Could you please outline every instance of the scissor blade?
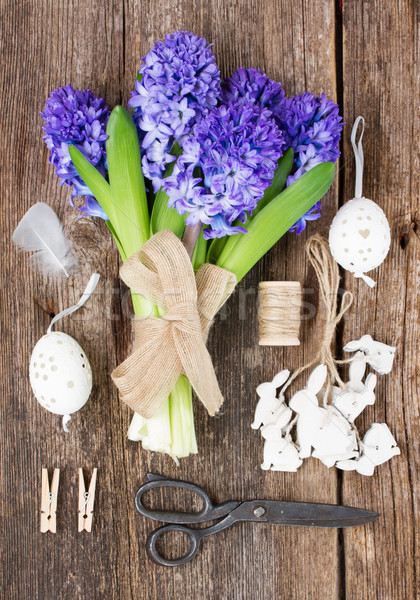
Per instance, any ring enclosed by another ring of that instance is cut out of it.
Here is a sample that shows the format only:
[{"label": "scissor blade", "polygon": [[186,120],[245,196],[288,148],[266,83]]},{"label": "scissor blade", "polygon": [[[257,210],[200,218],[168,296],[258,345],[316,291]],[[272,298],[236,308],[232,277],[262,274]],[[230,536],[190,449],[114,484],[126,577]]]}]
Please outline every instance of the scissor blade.
[{"label": "scissor blade", "polygon": [[364,525],[378,518],[380,514],[368,510],[344,506],[324,504],[274,501],[254,501],[242,503],[238,508],[234,510],[232,516],[240,520],[256,521],[287,525],[340,528]]},{"label": "scissor blade", "polygon": [[146,476],[146,477],[149,482],[154,481],[158,481],[165,480],[169,479],[165,476],[159,475],[158,474],[148,473]]}]

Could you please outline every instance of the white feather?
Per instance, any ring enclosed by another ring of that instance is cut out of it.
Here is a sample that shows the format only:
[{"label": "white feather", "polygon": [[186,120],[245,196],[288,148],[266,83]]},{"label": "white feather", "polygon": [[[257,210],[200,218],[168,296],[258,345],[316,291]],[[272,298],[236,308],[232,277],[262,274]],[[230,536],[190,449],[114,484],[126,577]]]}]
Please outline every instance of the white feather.
[{"label": "white feather", "polygon": [[28,210],[13,233],[12,240],[22,251],[36,253],[30,258],[35,261],[44,275],[54,275],[65,274],[68,278],[69,272],[76,263],[75,258],[71,251],[71,243],[64,235],[62,226],[54,210],[47,203],[39,202]]}]

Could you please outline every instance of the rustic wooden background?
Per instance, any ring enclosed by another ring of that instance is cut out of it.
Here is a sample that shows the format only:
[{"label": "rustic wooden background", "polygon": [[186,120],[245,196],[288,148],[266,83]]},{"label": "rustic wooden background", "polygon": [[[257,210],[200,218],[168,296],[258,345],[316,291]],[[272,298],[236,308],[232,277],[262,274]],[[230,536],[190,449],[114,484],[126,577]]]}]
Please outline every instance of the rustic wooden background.
[{"label": "rustic wooden background", "polygon": [[[419,313],[419,234],[418,5],[415,0],[264,0],[2,0],[2,67],[0,76],[2,277],[0,286],[2,307],[1,412],[2,575],[1,599],[141,599],[198,598],[213,600],[331,599],[410,600],[419,596],[419,400],[417,392]],[[217,322],[211,334],[210,347],[226,398],[223,415],[210,420],[201,406],[195,405],[200,454],[175,466],[170,458],[152,455],[126,439],[130,411],[120,404],[108,374],[126,354],[131,340],[127,290],[119,286],[117,253],[103,224],[86,219],[76,223],[77,212],[69,206],[69,190],[60,187],[41,137],[40,111],[50,90],[70,82],[77,88],[89,87],[113,105],[127,102],[141,58],[158,38],[175,29],[190,29],[212,41],[223,76],[242,66],[259,66],[283,85],[288,95],[308,90],[338,99],[346,122],[340,173],[323,204],[323,217],[299,237],[289,234],[254,268],[228,303],[228,318]],[[304,363],[320,342],[322,318],[309,318],[303,323],[301,348],[282,350],[257,346],[256,289],[259,279],[300,280],[306,289],[307,301],[317,306],[316,282],[303,254],[306,236],[315,232],[325,233],[338,206],[353,195],[354,169],[349,139],[352,122],[359,113],[366,117],[364,193],[384,207],[392,229],[390,256],[374,275],[378,283],[373,290],[346,274],[342,285],[355,293],[355,303],[338,335],[337,346],[368,331],[377,339],[398,346],[393,373],[379,380],[376,406],[368,408],[360,421],[364,431],[372,421],[387,422],[401,449],[401,456],[378,468],[373,478],[328,469],[315,460],[306,462],[297,474],[261,472],[262,440],[249,426],[256,401],[255,386],[285,366],[293,369]],[[159,568],[147,560],[143,544],[153,525],[136,514],[132,497],[148,471],[189,479],[205,486],[216,501],[260,497],[344,503],[379,511],[382,519],[366,527],[343,531],[288,528],[244,524],[206,540],[196,560],[179,569]],[[84,309],[61,326],[79,340],[90,358],[94,372],[94,391],[88,405],[73,419],[68,436],[63,433],[60,420],[41,409],[30,392],[27,363],[33,346],[46,330],[52,315],[77,300],[94,268],[103,275],[99,290]],[[82,257],[81,273],[58,285],[39,277],[11,245],[11,233],[26,210],[41,199],[56,208]],[[57,534],[39,533],[39,512],[41,467],[61,467]],[[83,466],[89,475],[95,465],[99,470],[93,533],[77,533],[77,467]]]}]

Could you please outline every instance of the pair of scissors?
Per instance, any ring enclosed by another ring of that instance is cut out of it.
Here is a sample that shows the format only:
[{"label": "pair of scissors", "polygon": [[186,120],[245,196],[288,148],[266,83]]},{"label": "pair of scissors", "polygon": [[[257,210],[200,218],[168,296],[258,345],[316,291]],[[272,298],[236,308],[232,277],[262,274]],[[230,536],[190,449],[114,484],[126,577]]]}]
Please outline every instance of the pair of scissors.
[{"label": "pair of scissors", "polygon": [[[158,565],[167,566],[180,566],[193,559],[200,547],[202,539],[225,529],[240,521],[302,526],[342,528],[363,525],[372,521],[379,517],[378,513],[362,509],[335,505],[268,500],[238,501],[230,501],[214,506],[205,490],[195,484],[148,473],[146,483],[139,488],[135,498],[136,509],[145,517],[169,524],[154,530],[149,536],[146,543],[147,556]],[[200,511],[190,513],[152,510],[143,505],[142,496],[152,489],[167,487],[183,489],[197,494],[203,502],[203,507]],[[170,531],[178,531],[188,536],[190,547],[186,554],[176,559],[167,559],[158,552],[156,545],[158,538]],[[201,529],[194,529],[185,525],[215,520],[224,516],[217,524]]]}]

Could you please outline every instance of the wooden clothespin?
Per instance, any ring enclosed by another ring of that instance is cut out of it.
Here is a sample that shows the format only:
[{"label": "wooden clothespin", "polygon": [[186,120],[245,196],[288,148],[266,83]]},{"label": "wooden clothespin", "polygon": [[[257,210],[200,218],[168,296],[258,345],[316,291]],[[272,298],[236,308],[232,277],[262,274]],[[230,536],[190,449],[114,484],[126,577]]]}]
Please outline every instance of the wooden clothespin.
[{"label": "wooden clothespin", "polygon": [[84,530],[90,532],[92,529],[92,525],[93,511],[97,472],[97,468],[94,468],[88,491],[86,491],[84,477],[82,468],[79,468],[79,499],[78,530],[79,532]]},{"label": "wooden clothespin", "polygon": [[59,482],[59,476],[60,470],[56,468],[54,471],[50,490],[50,483],[49,485],[48,471],[46,468],[42,468],[42,481],[41,504],[41,510],[40,531],[43,533],[50,531],[55,534],[56,530],[56,520],[57,498]]}]

